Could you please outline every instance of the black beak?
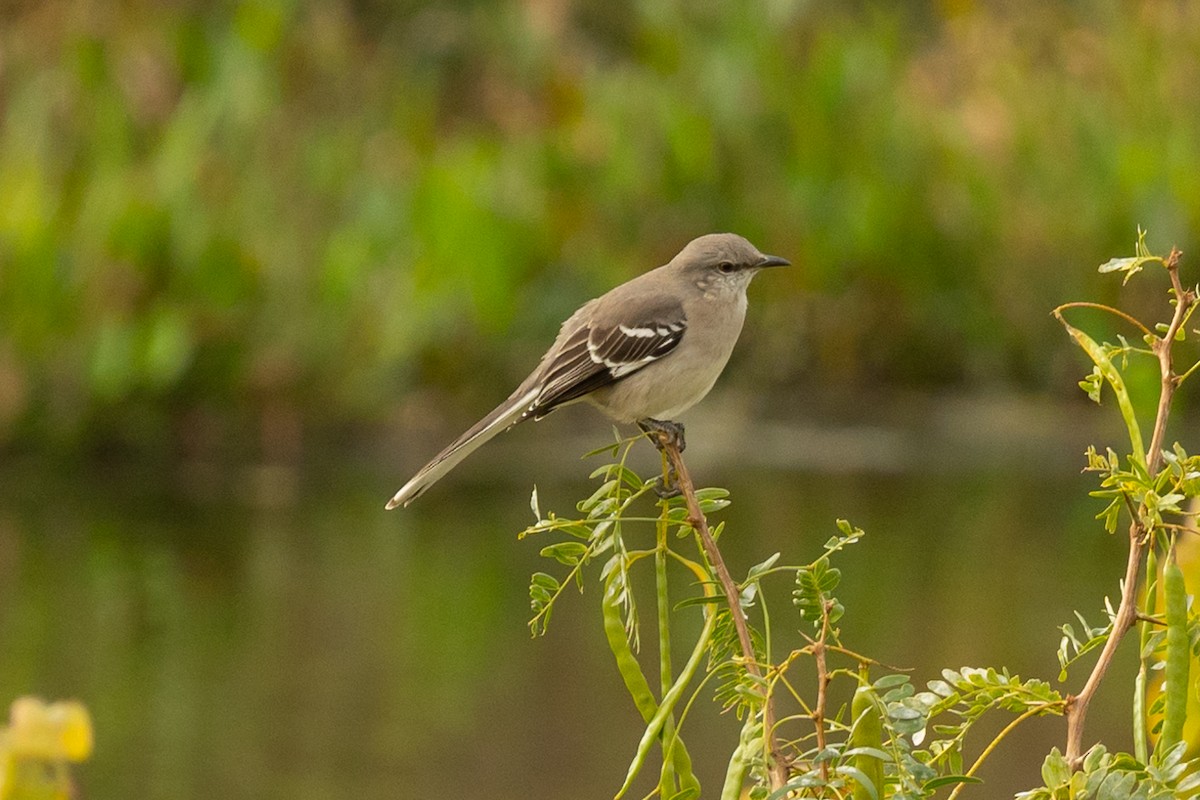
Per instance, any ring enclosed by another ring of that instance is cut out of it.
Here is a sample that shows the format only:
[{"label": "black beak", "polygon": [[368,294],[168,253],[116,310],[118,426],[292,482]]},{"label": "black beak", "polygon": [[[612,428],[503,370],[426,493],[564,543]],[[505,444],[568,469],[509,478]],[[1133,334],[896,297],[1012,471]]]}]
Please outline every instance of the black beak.
[{"label": "black beak", "polygon": [[760,268],[767,267],[790,266],[791,262],[781,257],[768,255],[764,255],[762,259],[755,265]]}]

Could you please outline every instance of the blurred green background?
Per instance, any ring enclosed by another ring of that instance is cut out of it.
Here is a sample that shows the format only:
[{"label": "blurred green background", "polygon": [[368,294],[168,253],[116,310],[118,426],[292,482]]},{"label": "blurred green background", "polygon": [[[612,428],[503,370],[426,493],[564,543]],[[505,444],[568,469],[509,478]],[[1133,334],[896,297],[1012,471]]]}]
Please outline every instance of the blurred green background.
[{"label": "blurred green background", "polygon": [[[1085,443],[1119,443],[1074,384],[1088,370],[1048,311],[1071,299],[1117,302],[1142,315],[1162,306],[1162,275],[1120,286],[1094,266],[1131,250],[1140,224],[1155,251],[1199,252],[1200,192],[1200,5],[1186,2],[849,3],[526,0],[522,2],[14,2],[0,3],[0,700],[33,691],[81,697],[96,714],[97,756],[82,772],[87,797],[600,796],[611,788],[637,735],[636,714],[593,698],[620,695],[586,597],[575,628],[565,614],[545,642],[523,642],[524,580],[536,559],[509,534],[523,526],[532,481],[567,506],[587,468],[572,457],[607,440],[606,423],[586,413],[506,436],[407,514],[383,516],[380,505],[431,452],[509,392],[578,303],[668,258],[697,234],[730,229],[797,264],[755,282],[746,333],[727,374],[688,430],[700,481],[729,485],[743,509],[743,568],[779,548],[802,559],[839,515],[868,527],[855,601],[869,622],[860,649],[921,669],[997,662],[1053,677],[1056,624],[1114,590],[1122,555],[1089,521],[1096,508],[1075,476]],[[1037,758],[1062,735],[1053,725],[993,775],[1003,793],[1036,780]],[[1118,686],[1095,735],[1127,730],[1126,692]],[[929,555],[944,545],[999,581],[964,580],[962,560]],[[727,721],[711,720],[712,759],[728,755]],[[1041,564],[1021,552],[1030,542],[1061,551],[1064,562]],[[920,630],[917,613],[948,624]]]},{"label": "blurred green background", "polygon": [[1112,297],[1113,282],[1095,275],[1094,264],[1131,250],[1136,224],[1150,229],[1152,246],[1190,250],[1200,223],[1200,12],[1193,3],[824,4],[784,1],[711,3],[530,1],[521,3],[9,3],[4,10],[0,74],[0,443],[37,449],[130,444],[155,452],[214,453],[246,443],[242,434],[290,419],[269,441],[345,426],[388,425],[418,393],[500,395],[481,375],[506,383],[521,377],[578,302],[666,259],[699,233],[732,229],[800,266],[755,292],[758,356],[729,380],[776,390],[855,391],[882,386],[1054,389],[1070,383],[1058,358],[1064,339],[1047,312],[1064,299]]}]

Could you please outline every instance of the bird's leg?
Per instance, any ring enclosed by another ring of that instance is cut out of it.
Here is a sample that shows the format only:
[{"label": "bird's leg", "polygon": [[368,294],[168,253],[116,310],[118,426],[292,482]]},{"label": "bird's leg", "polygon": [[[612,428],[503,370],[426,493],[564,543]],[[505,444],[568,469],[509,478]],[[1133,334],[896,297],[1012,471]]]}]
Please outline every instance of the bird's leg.
[{"label": "bird's leg", "polygon": [[659,498],[664,500],[683,495],[679,485],[678,476],[664,449],[659,448],[663,463],[663,475],[657,479],[657,485],[652,489]]},{"label": "bird's leg", "polygon": [[663,421],[647,418],[637,422],[639,427],[648,437],[663,456],[664,464],[664,475],[662,485],[655,488],[655,493],[663,499],[679,496],[682,492],[678,485],[677,476],[666,454],[666,447],[675,447],[681,454],[685,448],[684,428],[682,424],[672,421]]},{"label": "bird's leg", "polygon": [[672,445],[681,453],[686,449],[684,426],[680,422],[668,421],[645,418],[637,423],[643,432],[647,434],[660,450],[665,446]]}]

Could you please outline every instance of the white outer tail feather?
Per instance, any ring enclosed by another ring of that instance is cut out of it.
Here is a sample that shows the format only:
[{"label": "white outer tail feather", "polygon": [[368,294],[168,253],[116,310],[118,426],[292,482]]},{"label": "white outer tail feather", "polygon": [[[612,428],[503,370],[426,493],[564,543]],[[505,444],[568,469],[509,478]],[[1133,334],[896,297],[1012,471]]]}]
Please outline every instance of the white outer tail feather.
[{"label": "white outer tail feather", "polygon": [[386,505],[386,509],[390,510],[402,505],[406,506],[448,473],[470,454],[501,432],[522,420],[538,394],[538,389],[533,389],[518,397],[511,397],[482,420],[478,430],[468,430],[420,470],[393,497]]}]

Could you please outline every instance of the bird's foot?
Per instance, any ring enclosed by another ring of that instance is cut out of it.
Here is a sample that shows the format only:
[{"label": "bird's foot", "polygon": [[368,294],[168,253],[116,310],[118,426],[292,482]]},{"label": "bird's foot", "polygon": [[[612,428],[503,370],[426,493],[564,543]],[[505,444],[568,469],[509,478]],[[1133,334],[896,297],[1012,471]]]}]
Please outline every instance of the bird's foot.
[{"label": "bird's foot", "polygon": [[[681,454],[686,446],[684,428],[682,424],[672,421],[664,421],[648,418],[638,421],[640,428],[665,457],[668,446],[673,448]],[[673,467],[669,467],[653,490],[660,499],[667,499],[681,495],[682,491],[678,484],[678,477]],[[664,458],[664,465],[671,460]]]},{"label": "bird's foot", "polygon": [[681,423],[647,418],[637,422],[639,427],[651,440],[660,451],[669,446],[673,446],[681,453],[686,449],[684,426]]},{"label": "bird's foot", "polygon": [[661,499],[665,500],[680,496],[684,493],[678,484],[677,476],[673,473],[668,477],[660,477],[657,481],[653,488],[654,493]]}]

